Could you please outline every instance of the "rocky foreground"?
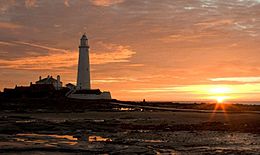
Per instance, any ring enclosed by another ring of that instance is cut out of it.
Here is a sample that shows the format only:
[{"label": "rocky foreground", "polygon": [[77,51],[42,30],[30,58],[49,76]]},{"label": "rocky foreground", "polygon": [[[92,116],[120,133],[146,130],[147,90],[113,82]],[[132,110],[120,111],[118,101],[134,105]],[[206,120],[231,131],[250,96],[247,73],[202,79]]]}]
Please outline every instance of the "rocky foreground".
[{"label": "rocky foreground", "polygon": [[[52,105],[51,102],[44,106],[40,106],[43,101],[36,103],[26,101],[25,104],[17,105],[13,109],[5,102],[0,114],[0,153],[5,154],[107,154],[207,154],[256,154],[260,152],[260,113],[256,110],[250,111],[247,106],[247,111],[241,111],[238,106],[232,111],[214,111],[211,109],[187,108],[184,112],[181,107],[180,109],[166,104],[151,105],[151,103],[125,103],[112,101],[102,102],[90,102],[80,106],[81,101],[75,102],[74,107],[66,100],[67,105],[62,106]],[[11,104],[17,104],[16,101]]]}]

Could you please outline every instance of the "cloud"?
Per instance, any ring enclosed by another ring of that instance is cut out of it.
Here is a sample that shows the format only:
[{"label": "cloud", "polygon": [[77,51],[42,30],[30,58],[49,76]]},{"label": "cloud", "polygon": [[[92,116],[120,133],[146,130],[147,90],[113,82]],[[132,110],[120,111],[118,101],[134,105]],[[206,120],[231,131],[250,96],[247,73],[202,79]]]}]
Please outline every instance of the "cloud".
[{"label": "cloud", "polygon": [[219,19],[221,20],[216,20],[210,21],[200,22],[193,25],[198,26],[205,29],[207,28],[216,27],[222,26],[226,26],[234,24],[234,20],[230,19]]},{"label": "cloud", "polygon": [[207,32],[201,33],[203,32],[196,34],[176,34],[170,35],[166,37],[159,39],[160,40],[166,43],[173,42],[197,42],[201,40],[201,39],[210,38],[218,36],[218,34],[209,32]]},{"label": "cloud", "polygon": [[0,64],[1,64],[0,68],[15,69],[35,70],[42,70],[55,69],[65,67],[70,67],[74,65],[77,58],[76,56],[76,52],[61,52],[63,53],[58,53],[45,56],[39,56],[25,57],[13,60],[0,60]]},{"label": "cloud", "polygon": [[16,1],[14,0],[3,0],[1,1],[0,2],[0,11],[1,13],[5,13],[8,9],[16,4]]},{"label": "cloud", "polygon": [[21,27],[21,25],[8,22],[1,22],[0,20],[0,29],[19,29],[23,27],[22,25]]},{"label": "cloud", "polygon": [[216,82],[222,81],[231,82],[242,82],[246,83],[250,82],[248,83],[255,82],[260,82],[260,77],[227,77],[223,78],[213,78],[209,80]]},{"label": "cloud", "polygon": [[[18,41],[14,41],[13,43],[26,45],[39,48],[48,50],[49,51],[48,55],[40,56],[31,56],[19,58],[11,60],[0,60],[0,68],[11,69],[15,69],[36,70],[46,70],[51,69],[55,70],[60,70],[64,68],[68,68],[76,66],[78,61],[78,51],[72,51],[61,49],[30,43]],[[131,57],[136,53],[129,48],[131,47],[126,46],[111,44],[107,44],[107,48],[102,52],[96,52],[98,53],[92,52],[90,54],[90,60],[91,64],[105,64],[109,63],[128,62]]]},{"label": "cloud", "polygon": [[37,3],[36,5],[37,1],[38,0],[25,0],[25,4],[26,8],[37,7]]},{"label": "cloud", "polygon": [[16,45],[10,42],[0,41],[0,45],[9,46]]},{"label": "cloud", "polygon": [[110,6],[116,4],[118,4],[124,2],[124,0],[91,0],[92,3],[97,6]]},{"label": "cloud", "polygon": [[140,81],[140,80],[136,78],[126,77],[118,77],[116,78],[112,77],[109,77],[105,78],[92,80],[92,83],[96,83],[94,84],[101,83],[116,83],[131,82],[136,82]]},{"label": "cloud", "polygon": [[70,7],[69,0],[64,0],[64,4],[66,7]]},{"label": "cloud", "polygon": [[25,45],[38,48],[45,49],[51,51],[57,51],[66,52],[67,50],[56,48],[46,46],[42,45],[40,45],[33,43],[26,42],[20,41],[13,41],[13,43],[22,44],[20,45]]},{"label": "cloud", "polygon": [[135,52],[131,50],[129,46],[125,46],[112,44],[109,44],[107,49],[106,50],[110,51],[108,52],[105,51],[99,54],[94,53],[90,54],[91,58],[90,62],[92,62],[92,64],[103,64],[117,62],[129,62],[129,58],[131,58],[135,53]]},{"label": "cloud", "polygon": [[128,64],[124,66],[131,67],[141,67],[146,66],[144,64],[136,63],[134,64]]}]

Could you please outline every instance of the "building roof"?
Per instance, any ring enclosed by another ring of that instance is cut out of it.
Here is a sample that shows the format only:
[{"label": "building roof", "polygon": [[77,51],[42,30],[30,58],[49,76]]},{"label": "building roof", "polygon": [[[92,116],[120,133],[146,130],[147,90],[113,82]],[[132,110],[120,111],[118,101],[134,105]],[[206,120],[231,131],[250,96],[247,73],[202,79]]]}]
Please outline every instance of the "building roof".
[{"label": "building roof", "polygon": [[69,84],[66,84],[66,86],[75,86],[75,85],[71,83],[67,83]]},{"label": "building roof", "polygon": [[[42,83],[54,83],[59,81],[51,76],[49,78],[49,76],[46,78],[44,78],[38,81],[36,81],[37,84]],[[62,83],[61,80],[60,83]]]},{"label": "building roof", "polygon": [[49,77],[42,79],[38,81],[35,82],[56,82],[57,80],[52,77],[47,78]]}]

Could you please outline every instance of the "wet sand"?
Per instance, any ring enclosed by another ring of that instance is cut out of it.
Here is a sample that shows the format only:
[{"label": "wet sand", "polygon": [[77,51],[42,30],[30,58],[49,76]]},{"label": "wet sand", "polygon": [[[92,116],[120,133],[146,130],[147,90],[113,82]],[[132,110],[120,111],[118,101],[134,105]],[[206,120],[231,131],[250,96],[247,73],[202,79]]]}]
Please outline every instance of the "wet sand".
[{"label": "wet sand", "polygon": [[260,152],[260,118],[258,113],[212,113],[173,111],[154,111],[150,110],[142,111],[138,111],[124,108],[114,112],[106,112],[90,111],[82,113],[5,113],[0,113],[0,153],[7,154],[80,154],[84,153],[95,154],[194,154],[256,154]]}]

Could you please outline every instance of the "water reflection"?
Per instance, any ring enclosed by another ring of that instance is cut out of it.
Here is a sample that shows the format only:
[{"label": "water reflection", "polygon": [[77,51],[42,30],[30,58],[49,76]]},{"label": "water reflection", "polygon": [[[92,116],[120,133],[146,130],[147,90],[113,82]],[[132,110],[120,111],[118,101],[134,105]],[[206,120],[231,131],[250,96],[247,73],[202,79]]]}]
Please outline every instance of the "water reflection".
[{"label": "water reflection", "polygon": [[65,135],[47,134],[37,134],[31,133],[29,134],[16,134],[17,138],[15,138],[16,141],[21,142],[31,143],[44,144],[49,143],[47,144],[57,145],[59,143],[71,145],[76,145],[78,139],[70,135]]},{"label": "water reflection", "polygon": [[143,140],[144,142],[151,143],[162,143],[166,141],[161,140]]},{"label": "water reflection", "polygon": [[166,141],[158,139],[137,139],[133,138],[135,139],[127,139],[127,141],[135,141],[139,142],[152,143],[165,143]]},{"label": "water reflection", "polygon": [[112,140],[113,139],[107,138],[106,138],[99,136],[89,136],[88,139],[89,142],[111,142]]},{"label": "water reflection", "polygon": [[34,119],[30,120],[20,120],[14,121],[17,123],[29,123],[36,122],[36,120]]},{"label": "water reflection", "polygon": [[16,134],[16,138],[13,139],[17,141],[17,142],[21,142],[38,144],[42,144],[51,146],[55,145],[64,144],[70,145],[74,145],[78,144],[79,141],[94,142],[111,142],[112,140],[112,139],[94,135],[83,134],[79,136],[66,135],[48,134],[41,134],[29,133],[27,134]]},{"label": "water reflection", "polygon": [[16,136],[20,136],[35,137],[49,137],[54,138],[65,139],[72,140],[76,140],[78,139],[70,135],[64,135],[50,134],[37,134],[31,133],[29,134],[16,134]]},{"label": "water reflection", "polygon": [[127,108],[122,107],[118,108],[114,108],[115,110],[124,111],[132,111],[136,109],[134,108]]},{"label": "water reflection", "polygon": [[123,107],[119,107],[121,108],[113,108],[114,110],[121,111],[143,111],[143,109],[137,108]]}]

